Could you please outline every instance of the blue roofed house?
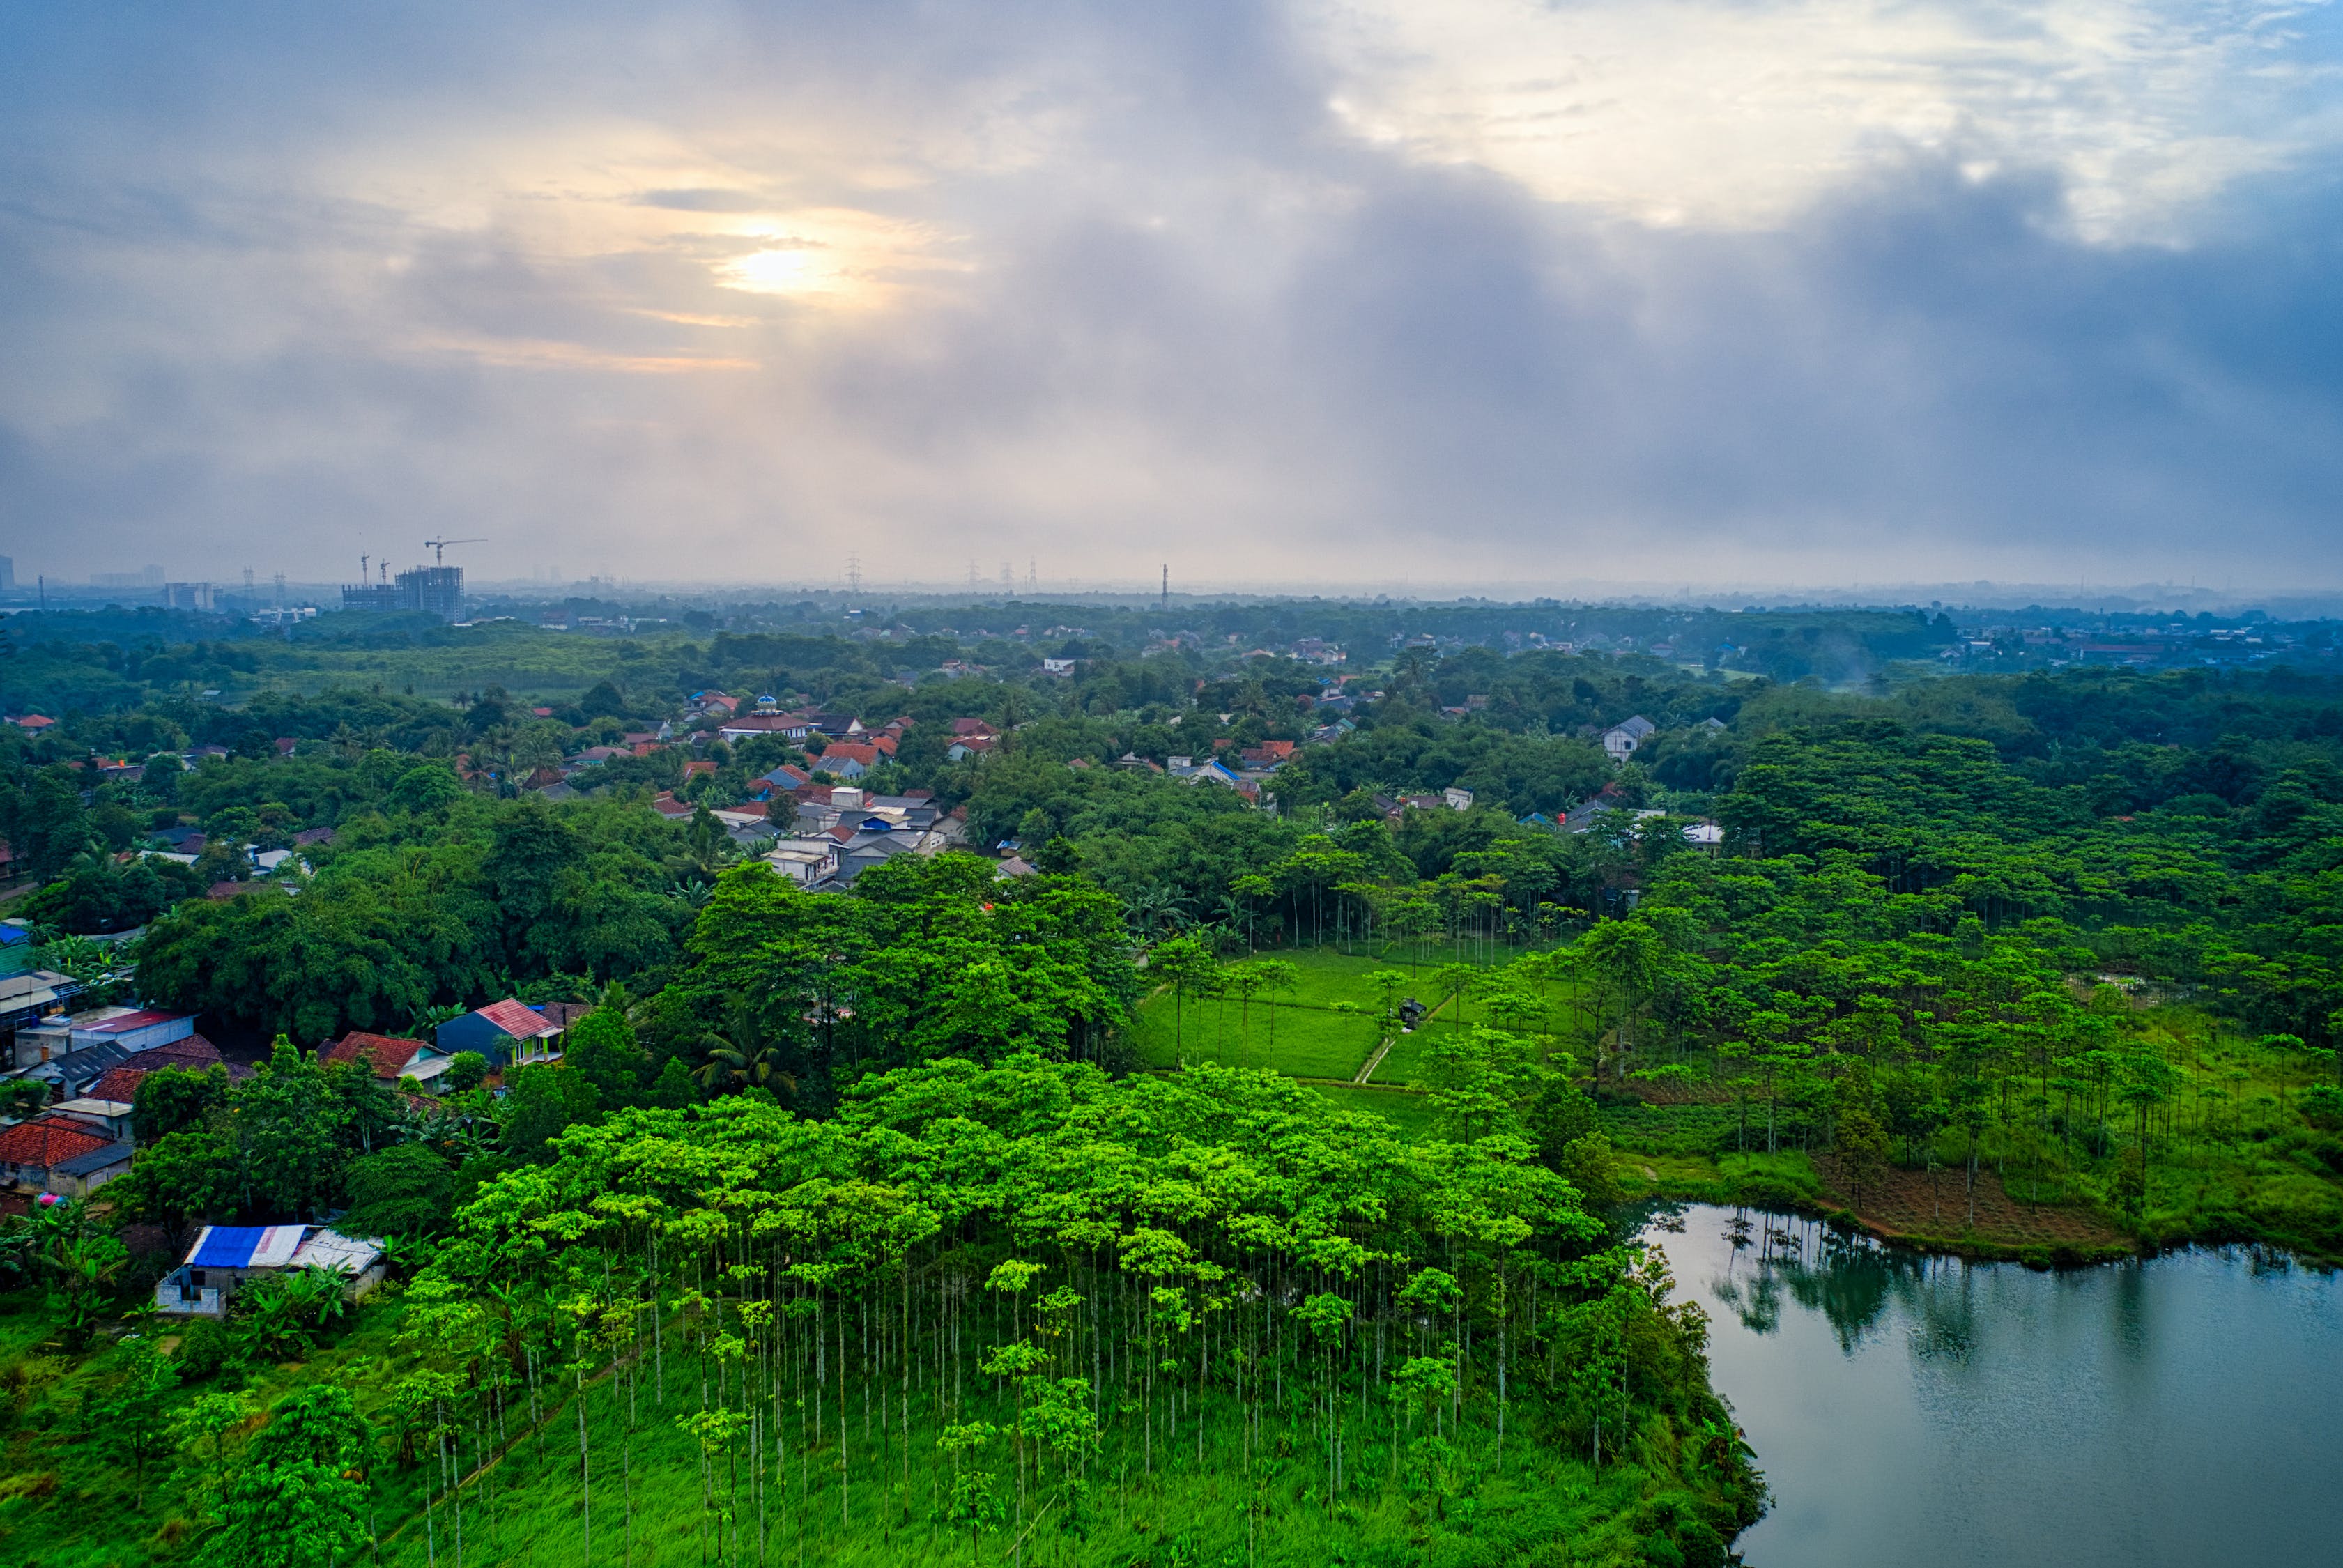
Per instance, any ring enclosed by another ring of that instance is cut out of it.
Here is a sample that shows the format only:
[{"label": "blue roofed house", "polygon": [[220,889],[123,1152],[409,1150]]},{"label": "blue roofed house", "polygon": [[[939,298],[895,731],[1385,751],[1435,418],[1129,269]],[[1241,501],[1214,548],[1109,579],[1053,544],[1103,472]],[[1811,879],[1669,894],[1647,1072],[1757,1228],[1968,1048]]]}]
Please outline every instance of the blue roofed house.
[{"label": "blue roofed house", "polygon": [[464,1051],[476,1051],[487,1059],[493,1069],[559,1059],[558,1042],[565,1030],[565,1022],[548,1016],[546,1010],[508,998],[461,1015],[437,1026],[434,1044],[439,1056],[451,1057]]},{"label": "blue roofed house", "polygon": [[255,1278],[290,1273],[316,1266],[345,1276],[345,1293],[353,1300],[362,1296],[386,1276],[385,1251],[379,1240],[347,1237],[327,1227],[295,1224],[256,1227],[205,1226],[177,1269],[156,1284],[154,1301],[158,1311],[177,1315],[224,1316],[236,1292]]}]

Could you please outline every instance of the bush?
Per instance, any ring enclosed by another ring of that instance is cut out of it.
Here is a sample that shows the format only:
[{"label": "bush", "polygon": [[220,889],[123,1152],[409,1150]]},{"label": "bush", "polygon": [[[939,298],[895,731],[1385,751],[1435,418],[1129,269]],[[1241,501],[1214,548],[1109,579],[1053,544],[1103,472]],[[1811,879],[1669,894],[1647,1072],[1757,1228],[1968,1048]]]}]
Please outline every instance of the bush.
[{"label": "bush", "polygon": [[196,1321],[181,1337],[175,1358],[183,1381],[190,1382],[210,1379],[236,1362],[237,1348],[234,1338],[220,1321],[206,1318]]},{"label": "bush", "polygon": [[474,1051],[460,1051],[450,1058],[448,1066],[441,1077],[447,1093],[461,1093],[478,1087],[485,1079],[488,1070],[488,1061],[483,1054]]}]

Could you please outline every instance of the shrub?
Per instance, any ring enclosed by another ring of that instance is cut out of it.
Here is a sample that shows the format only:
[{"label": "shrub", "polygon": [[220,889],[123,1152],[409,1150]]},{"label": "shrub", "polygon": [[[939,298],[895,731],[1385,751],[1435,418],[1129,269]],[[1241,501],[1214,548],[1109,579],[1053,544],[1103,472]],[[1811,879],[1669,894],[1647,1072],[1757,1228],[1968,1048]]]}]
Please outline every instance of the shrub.
[{"label": "shrub", "polygon": [[235,1362],[237,1351],[234,1338],[221,1322],[208,1318],[197,1320],[182,1336],[175,1357],[184,1381],[196,1382],[213,1377]]}]

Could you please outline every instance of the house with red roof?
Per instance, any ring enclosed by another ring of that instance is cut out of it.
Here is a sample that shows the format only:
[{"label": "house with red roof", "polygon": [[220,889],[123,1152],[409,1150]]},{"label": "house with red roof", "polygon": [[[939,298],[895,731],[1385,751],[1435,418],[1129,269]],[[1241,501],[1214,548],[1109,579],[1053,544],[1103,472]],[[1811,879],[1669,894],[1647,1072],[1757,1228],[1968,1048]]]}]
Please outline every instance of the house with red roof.
[{"label": "house with red roof", "polygon": [[447,1058],[466,1050],[479,1052],[496,1068],[559,1060],[558,1043],[566,1030],[563,1021],[548,1017],[545,1010],[508,998],[460,1015],[437,1027],[432,1049]]},{"label": "house with red roof", "polygon": [[833,741],[812,762],[813,771],[847,779],[858,778],[893,757],[895,747],[892,740],[881,736],[870,742]]},{"label": "house with red roof", "polygon": [[133,1145],[115,1139],[106,1129],[94,1123],[52,1113],[0,1131],[0,1187],[25,1193],[51,1192],[61,1196],[85,1196],[129,1169]]},{"label": "house with red roof", "polygon": [[431,1050],[428,1043],[417,1039],[390,1036],[353,1030],[339,1040],[324,1046],[318,1053],[322,1062],[367,1066],[377,1078],[394,1083],[407,1074],[416,1054]]}]

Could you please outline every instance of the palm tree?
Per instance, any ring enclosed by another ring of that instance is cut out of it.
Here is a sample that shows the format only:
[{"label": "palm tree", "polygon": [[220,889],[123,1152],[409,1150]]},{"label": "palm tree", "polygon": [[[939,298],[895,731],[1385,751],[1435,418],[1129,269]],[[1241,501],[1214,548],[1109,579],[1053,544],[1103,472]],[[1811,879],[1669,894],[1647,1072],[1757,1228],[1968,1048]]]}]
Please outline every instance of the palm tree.
[{"label": "palm tree", "polygon": [[702,1064],[692,1075],[700,1087],[711,1094],[746,1086],[795,1088],[795,1079],[781,1067],[785,1058],[781,1044],[771,1037],[759,1009],[737,997],[728,1005],[723,1031],[709,1030],[701,1037]]}]

